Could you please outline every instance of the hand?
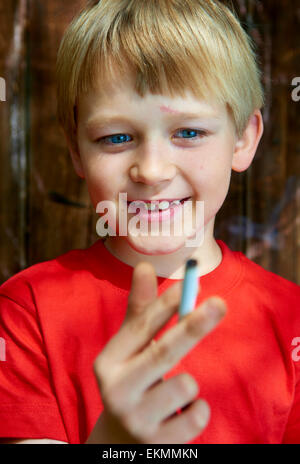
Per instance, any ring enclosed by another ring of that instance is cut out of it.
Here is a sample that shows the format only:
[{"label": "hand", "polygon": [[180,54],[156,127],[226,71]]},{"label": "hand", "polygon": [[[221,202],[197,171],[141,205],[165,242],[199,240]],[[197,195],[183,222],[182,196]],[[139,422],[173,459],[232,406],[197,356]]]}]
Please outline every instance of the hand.
[{"label": "hand", "polygon": [[[86,443],[104,443],[108,444],[141,443],[151,444],[160,443],[176,444],[190,441],[200,434],[208,423],[210,412],[208,404],[204,401],[196,398],[199,390],[197,382],[190,374],[184,373],[164,381],[161,378],[174,366],[202,339],[213,329],[224,316],[226,312],[225,302],[216,296],[207,300],[163,335],[155,344],[151,343],[155,335],[178,310],[182,287],[182,281],[177,282],[166,290],[161,296],[157,299],[157,282],[154,269],[148,262],[138,263],[134,270],[126,317],[118,333],[110,340],[94,362],[94,371],[98,382],[104,409]],[[179,408],[185,408],[181,414],[175,414]]]}]

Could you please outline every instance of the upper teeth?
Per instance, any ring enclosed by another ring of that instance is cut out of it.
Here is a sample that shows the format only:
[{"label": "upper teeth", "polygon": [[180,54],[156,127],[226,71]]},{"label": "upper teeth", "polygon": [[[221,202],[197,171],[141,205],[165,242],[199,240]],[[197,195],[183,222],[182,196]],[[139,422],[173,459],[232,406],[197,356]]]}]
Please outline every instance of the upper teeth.
[{"label": "upper teeth", "polygon": [[164,210],[169,208],[169,202],[167,201],[163,201],[161,202],[160,202],[158,206],[160,208],[158,209]]},{"label": "upper teeth", "polygon": [[157,205],[154,203],[147,204],[146,202],[146,205],[148,209],[148,210],[155,211],[153,210],[157,209]]},{"label": "upper teeth", "polygon": [[153,211],[160,209],[158,210],[165,210],[169,208],[171,204],[175,205],[179,205],[180,204],[180,200],[176,200],[171,202],[167,201],[162,201],[158,203],[156,202],[152,202],[148,203],[146,202],[142,202],[136,201],[132,202],[135,206],[136,208],[137,206],[145,204],[148,210]]}]

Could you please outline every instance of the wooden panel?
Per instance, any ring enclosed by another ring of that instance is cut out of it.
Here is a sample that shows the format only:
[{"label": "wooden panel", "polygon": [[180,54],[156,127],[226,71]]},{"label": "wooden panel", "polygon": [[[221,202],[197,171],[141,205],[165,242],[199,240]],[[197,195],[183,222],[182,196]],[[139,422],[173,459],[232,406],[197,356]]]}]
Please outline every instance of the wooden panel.
[{"label": "wooden panel", "polygon": [[24,44],[26,9],[26,1],[21,1],[4,2],[0,3],[0,76],[6,80],[6,102],[0,102],[0,137],[1,141],[0,152],[0,245],[1,279],[5,280],[22,268],[26,266],[26,206],[27,202],[26,175],[26,98],[25,85],[26,55]]},{"label": "wooden panel", "polygon": [[28,44],[30,51],[30,64],[31,123],[30,136],[30,200],[29,223],[30,232],[29,241],[29,264],[39,261],[52,258],[72,248],[89,246],[91,240],[92,211],[85,182],[77,177],[73,169],[63,136],[56,119],[55,64],[58,47],[65,28],[75,14],[85,4],[82,0],[63,2],[59,0],[46,1],[42,0],[36,1],[31,0],[29,13],[30,33]]},{"label": "wooden panel", "polygon": [[234,6],[246,29],[255,41],[263,71],[263,80],[267,101],[263,112],[265,128],[265,132],[252,165],[245,173],[234,173],[232,177],[231,191],[216,221],[217,231],[216,236],[225,240],[232,248],[241,250],[251,259],[264,267],[296,283],[300,283],[299,186],[299,164],[300,132],[299,103],[294,102],[291,97],[292,88],[291,83],[295,76],[300,76],[300,38],[298,33],[300,25],[300,10],[296,11],[290,3],[284,0],[272,0],[256,1],[235,0]]},{"label": "wooden panel", "polygon": [[[72,248],[85,247],[97,239],[95,229],[96,215],[91,207],[85,182],[77,177],[72,167],[63,136],[56,120],[55,82],[54,78],[56,54],[63,32],[73,16],[86,2],[82,0],[14,0],[0,3],[0,75],[7,80],[7,102],[0,102],[0,239],[0,283],[26,266],[54,257]],[[300,9],[286,0],[233,0],[233,5],[257,45],[264,74],[263,82],[267,93],[267,101],[264,110],[265,133],[252,166],[244,173],[233,173],[229,194],[216,220],[216,238],[221,238],[233,249],[242,251],[249,257],[266,268],[300,284],[300,168],[299,164],[300,134],[299,102],[293,102],[291,96],[293,78],[300,75],[299,61],[300,45]]]}]

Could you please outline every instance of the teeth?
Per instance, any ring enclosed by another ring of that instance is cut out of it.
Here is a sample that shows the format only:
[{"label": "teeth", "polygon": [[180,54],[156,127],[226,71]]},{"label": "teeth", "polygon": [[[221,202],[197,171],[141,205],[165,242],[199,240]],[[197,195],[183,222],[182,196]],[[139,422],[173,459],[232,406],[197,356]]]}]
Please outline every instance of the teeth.
[{"label": "teeth", "polygon": [[149,203],[151,204],[147,204],[147,206],[148,210],[153,211],[157,209],[157,206],[153,203]]},{"label": "teeth", "polygon": [[159,209],[161,210],[165,210],[169,208],[169,202],[167,201],[163,201],[159,203]]},{"label": "teeth", "polygon": [[136,208],[140,206],[145,207],[146,206],[149,211],[167,210],[170,206],[177,206],[181,204],[181,200],[175,200],[171,202],[167,201],[163,201],[159,202],[155,201],[149,203],[145,202],[141,202],[137,200],[138,201],[133,201],[131,204],[135,206]]},{"label": "teeth", "polygon": [[137,200],[138,201],[134,201],[130,203],[130,204],[136,208],[144,206],[143,203]]},{"label": "teeth", "polygon": [[134,201],[130,204],[134,205],[135,208],[141,207],[143,210],[143,208],[147,208],[149,211],[153,211],[158,210],[158,204],[154,202],[148,203],[146,202]]}]

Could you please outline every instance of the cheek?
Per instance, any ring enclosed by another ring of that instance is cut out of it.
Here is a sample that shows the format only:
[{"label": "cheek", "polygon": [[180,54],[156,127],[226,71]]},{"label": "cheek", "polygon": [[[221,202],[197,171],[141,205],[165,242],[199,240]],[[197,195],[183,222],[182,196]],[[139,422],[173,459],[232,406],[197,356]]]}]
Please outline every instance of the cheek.
[{"label": "cheek", "polygon": [[95,204],[102,200],[116,200],[121,189],[124,188],[125,182],[123,181],[125,169],[117,159],[106,155],[90,155],[91,156],[85,158],[86,161],[84,166],[87,185],[94,205]]},{"label": "cheek", "polygon": [[192,162],[186,164],[190,184],[192,185],[195,191],[202,197],[207,197],[213,194],[215,198],[219,197],[222,198],[228,191],[231,175],[231,152],[224,153],[224,148],[217,146],[210,146],[203,152]]}]

